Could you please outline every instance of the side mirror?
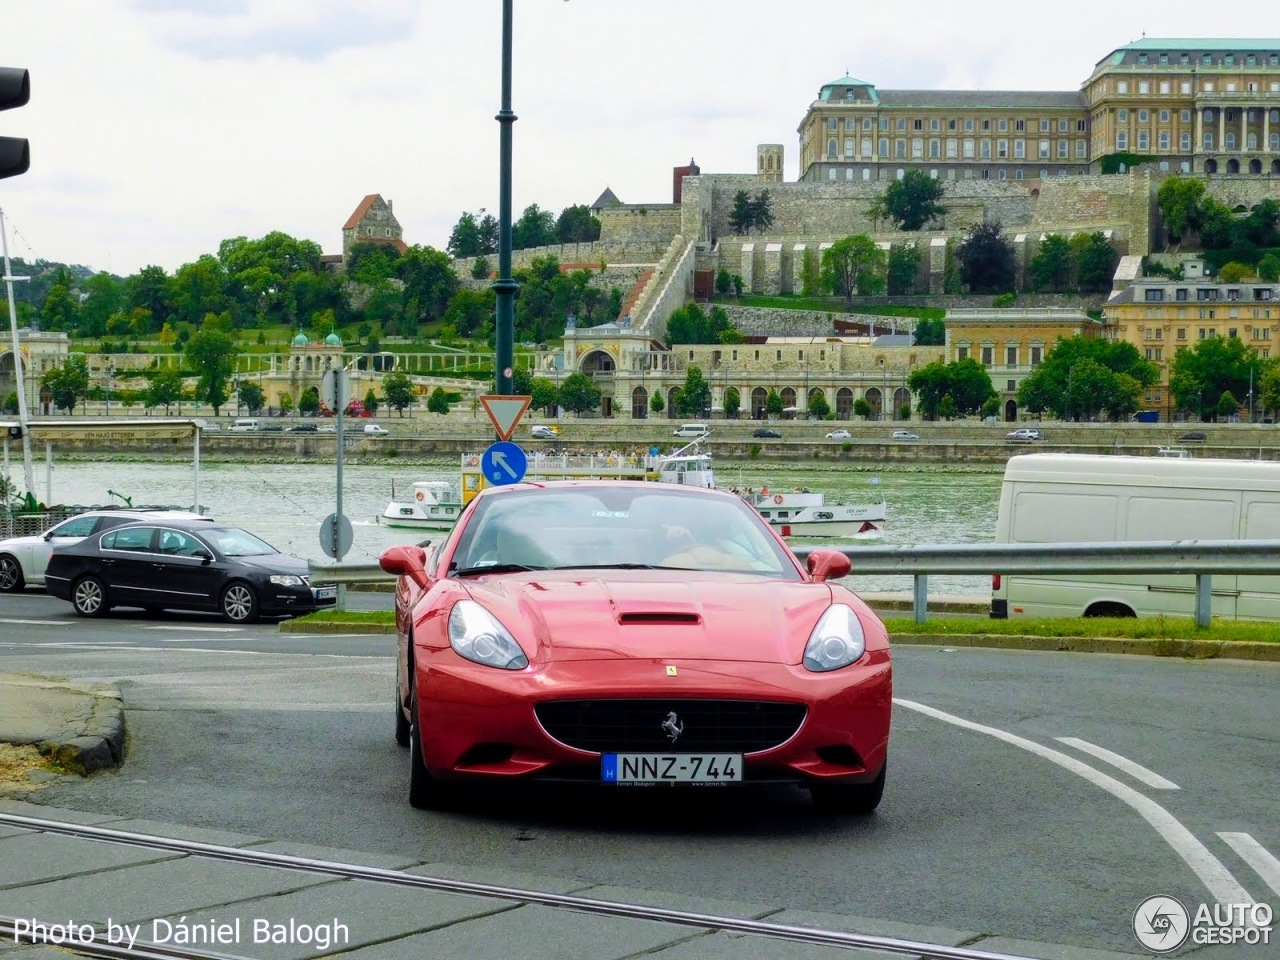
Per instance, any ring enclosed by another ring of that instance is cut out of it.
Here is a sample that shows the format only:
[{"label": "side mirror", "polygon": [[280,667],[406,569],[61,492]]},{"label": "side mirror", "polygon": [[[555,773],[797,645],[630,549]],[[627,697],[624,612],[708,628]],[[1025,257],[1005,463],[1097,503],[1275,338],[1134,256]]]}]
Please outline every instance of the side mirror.
[{"label": "side mirror", "polygon": [[427,589],[430,581],[425,569],[426,552],[420,546],[397,546],[388,549],[382,553],[379,560],[380,566],[385,572],[400,576],[408,576],[422,589]]},{"label": "side mirror", "polygon": [[201,559],[204,564],[208,564],[212,562],[213,558],[212,554],[206,550],[197,550],[190,554],[194,557]]},{"label": "side mirror", "polygon": [[816,582],[821,582],[831,579],[839,579],[848,575],[851,570],[851,560],[845,555],[837,551],[828,549],[816,549],[809,554],[807,560],[807,569],[812,579]]}]

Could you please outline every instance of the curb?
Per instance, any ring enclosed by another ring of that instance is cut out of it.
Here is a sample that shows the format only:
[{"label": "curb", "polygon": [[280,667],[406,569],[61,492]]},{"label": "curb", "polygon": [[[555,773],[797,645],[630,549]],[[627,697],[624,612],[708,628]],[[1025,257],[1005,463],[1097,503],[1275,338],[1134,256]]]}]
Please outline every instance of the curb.
[{"label": "curb", "polygon": [[[0,742],[34,746],[42,755],[82,774],[120,766],[125,755],[125,720],[122,694],[118,686],[110,683],[92,684],[45,676],[23,675],[0,678],[14,703],[24,700],[22,690],[28,691],[26,700],[57,699],[57,709],[51,710],[46,702],[36,709],[38,719],[27,718],[27,728],[22,730],[22,718],[6,718],[18,724],[18,729],[5,730],[0,717]],[[48,719],[51,713],[58,714],[58,723],[64,728],[62,733],[48,732],[56,725]]]},{"label": "curb", "polygon": [[1280,663],[1280,643],[1248,641],[1216,641],[1168,638],[1045,637],[1031,636],[979,634],[948,635],[944,634],[898,634],[891,637],[894,645],[917,645],[1053,652],[1098,653],[1191,659],[1234,659]]},{"label": "curb", "polygon": [[396,631],[394,624],[385,624],[361,622],[336,622],[308,623],[295,620],[287,620],[279,623],[279,632],[284,633],[325,635],[330,634],[394,635]]}]

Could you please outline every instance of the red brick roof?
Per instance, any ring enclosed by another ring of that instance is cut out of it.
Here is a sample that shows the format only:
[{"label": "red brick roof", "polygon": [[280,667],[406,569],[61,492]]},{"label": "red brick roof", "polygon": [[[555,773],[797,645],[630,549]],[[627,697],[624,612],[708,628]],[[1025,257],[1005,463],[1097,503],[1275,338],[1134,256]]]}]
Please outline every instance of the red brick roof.
[{"label": "red brick roof", "polygon": [[365,196],[343,227],[342,230],[354,229],[365,216],[368,212],[375,200],[381,199],[379,194],[373,194]]}]

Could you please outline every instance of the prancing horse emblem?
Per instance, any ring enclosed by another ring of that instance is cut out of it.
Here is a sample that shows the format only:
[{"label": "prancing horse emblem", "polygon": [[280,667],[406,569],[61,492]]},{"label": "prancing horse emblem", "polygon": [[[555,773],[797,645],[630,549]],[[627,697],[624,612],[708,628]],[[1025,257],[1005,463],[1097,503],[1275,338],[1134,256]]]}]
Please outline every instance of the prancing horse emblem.
[{"label": "prancing horse emblem", "polygon": [[679,720],[676,712],[670,711],[661,726],[661,728],[672,742],[676,741],[682,734],[685,726]]}]

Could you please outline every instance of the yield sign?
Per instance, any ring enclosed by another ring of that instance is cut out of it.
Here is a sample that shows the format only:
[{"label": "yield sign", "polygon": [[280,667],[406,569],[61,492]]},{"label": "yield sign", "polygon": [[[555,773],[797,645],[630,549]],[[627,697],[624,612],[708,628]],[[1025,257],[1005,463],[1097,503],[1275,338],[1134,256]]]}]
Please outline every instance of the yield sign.
[{"label": "yield sign", "polygon": [[479,398],[499,437],[505,441],[509,440],[517,425],[531,403],[531,396],[484,395]]}]

